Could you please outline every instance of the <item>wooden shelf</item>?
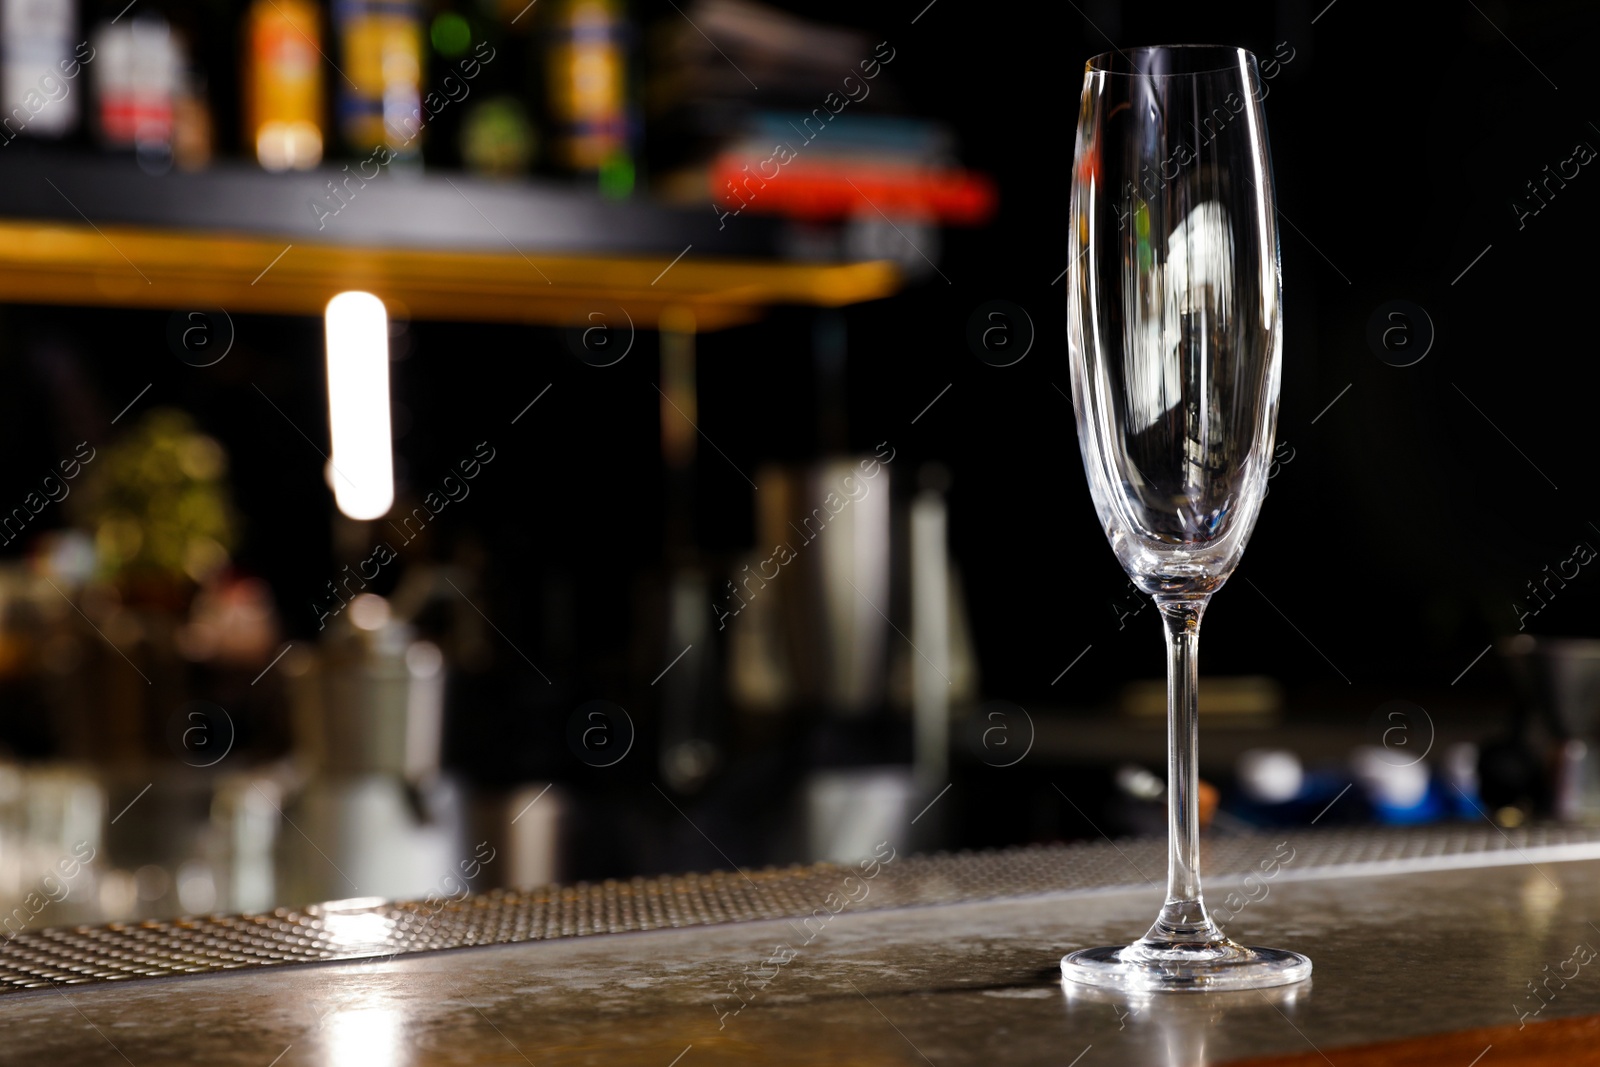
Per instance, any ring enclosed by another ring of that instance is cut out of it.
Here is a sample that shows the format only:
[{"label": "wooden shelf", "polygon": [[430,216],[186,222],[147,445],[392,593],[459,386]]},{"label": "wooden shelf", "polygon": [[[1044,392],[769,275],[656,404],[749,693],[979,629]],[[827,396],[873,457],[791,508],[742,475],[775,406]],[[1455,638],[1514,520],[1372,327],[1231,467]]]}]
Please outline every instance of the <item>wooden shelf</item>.
[{"label": "wooden shelf", "polygon": [[773,304],[837,306],[889,296],[900,287],[900,272],[891,262],[799,262],[781,258],[782,226],[772,219],[752,218],[719,229],[717,217],[638,201],[612,202],[571,189],[533,182],[495,183],[461,177],[385,174],[353,190],[336,215],[326,183],[347,178],[341,169],[281,177],[237,165],[191,174],[147,175],[125,161],[40,155],[0,165],[5,217],[0,220],[0,301],[10,302],[320,315],[329,298],[345,289],[367,289],[416,319],[567,325],[586,322],[590,311],[623,312],[640,328],[654,328],[667,308],[687,308],[701,331],[752,321]]},{"label": "wooden shelf", "polygon": [[638,328],[654,328],[668,307],[690,310],[699,331],[711,331],[754,320],[767,307],[779,304],[836,306],[888,296],[898,289],[899,271],[887,262],[823,265],[695,258],[692,251],[673,264],[670,257],[549,255],[384,248],[357,248],[246,236],[210,235],[120,227],[0,222],[0,298],[8,302],[201,310],[214,307],[240,312],[319,316],[332,295],[351,288],[371,291],[411,318],[558,325],[583,324],[592,310],[614,316],[619,307]]}]

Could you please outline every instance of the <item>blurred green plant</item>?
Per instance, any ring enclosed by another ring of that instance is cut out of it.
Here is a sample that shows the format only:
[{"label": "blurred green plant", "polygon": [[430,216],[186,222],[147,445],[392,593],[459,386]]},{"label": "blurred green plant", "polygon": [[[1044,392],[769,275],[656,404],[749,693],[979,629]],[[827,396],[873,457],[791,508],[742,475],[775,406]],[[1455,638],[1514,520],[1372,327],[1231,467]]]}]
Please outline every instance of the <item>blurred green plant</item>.
[{"label": "blurred green plant", "polygon": [[182,585],[187,580],[199,584],[228,565],[236,539],[237,521],[227,487],[227,455],[218,441],[200,431],[190,416],[180,410],[159,408],[149,411],[119,439],[103,449],[80,492],[72,495],[74,520],[93,534],[100,577],[120,585]]},{"label": "blurred green plant", "polygon": [[523,104],[514,97],[502,95],[484,100],[471,106],[464,117],[460,135],[462,157],[468,168],[477,173],[500,177],[520,175],[528,170],[536,154],[537,139],[534,127]]}]

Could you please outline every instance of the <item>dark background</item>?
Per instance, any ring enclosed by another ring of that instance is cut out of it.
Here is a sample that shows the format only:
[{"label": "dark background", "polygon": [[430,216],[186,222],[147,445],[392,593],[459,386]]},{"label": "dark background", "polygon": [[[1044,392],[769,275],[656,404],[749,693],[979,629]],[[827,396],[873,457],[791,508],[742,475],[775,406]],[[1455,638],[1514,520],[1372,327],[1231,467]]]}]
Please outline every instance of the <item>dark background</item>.
[{"label": "dark background", "polygon": [[[1264,57],[1292,52],[1266,99],[1281,217],[1286,329],[1278,439],[1283,462],[1243,565],[1207,615],[1203,664],[1207,674],[1269,674],[1288,686],[1291,709],[1361,721],[1386,699],[1415,699],[1447,718],[1453,704],[1509,702],[1507,676],[1492,654],[1451,685],[1494,639],[1517,632],[1528,584],[1600,536],[1578,437],[1594,423],[1592,304],[1600,179],[1588,165],[1521,226],[1512,204],[1581,142],[1600,148],[1590,73],[1598,16],[1592,4],[1332,3],[1005,5],[915,1],[906,5],[780,4],[811,18],[867,27],[898,50],[893,69],[913,112],[945,119],[959,131],[963,163],[995,176],[1001,209],[985,228],[944,231],[937,272],[893,299],[848,309],[848,443],[859,453],[890,441],[899,493],[925,460],[950,469],[953,545],[978,647],[983,693],[1035,708],[1101,708],[1130,677],[1159,677],[1163,664],[1153,611],[1119,623],[1131,595],[1094,519],[1078,455],[1068,385],[1063,285],[1073,132],[1083,59],[1112,47],[1191,41],[1240,44]],[[590,698],[618,700],[649,723],[648,682],[662,662],[641,640],[643,593],[663,563],[664,497],[659,450],[656,336],[642,332],[627,360],[602,370],[574,360],[559,330],[413,322],[395,341],[394,389],[401,494],[421,495],[485,439],[500,457],[413,551],[480,562],[483,611],[552,679],[549,685],[507,646],[452,693],[452,753],[472,777],[495,784],[548,776],[595,781],[558,739],[570,709]],[[270,580],[291,638],[315,633],[314,598],[339,568],[364,556],[336,551],[322,458],[289,424],[326,441],[321,322],[238,316],[236,350],[218,366],[196,371],[167,350],[165,313],[8,307],[0,311],[0,498],[17,498],[152,380],[144,403],[182,406],[228,448],[247,535],[237,562]],[[713,566],[752,544],[752,490],[738,471],[817,456],[821,414],[811,346],[816,314],[782,309],[760,322],[699,340],[700,427],[720,451],[701,446],[696,474],[696,541]],[[980,361],[966,342],[969,317],[993,298],[1025,308],[1036,334],[1027,358],[1004,369]],[[1386,364],[1366,341],[1375,309],[1399,298],[1424,308],[1436,334],[1426,358],[1408,368]],[[1587,567],[1525,623],[1536,634],[1591,634]],[[669,4],[637,6],[640,21],[675,17]],[[549,384],[551,392],[513,427],[509,420]],[[654,764],[642,759],[631,780],[648,781]]]}]

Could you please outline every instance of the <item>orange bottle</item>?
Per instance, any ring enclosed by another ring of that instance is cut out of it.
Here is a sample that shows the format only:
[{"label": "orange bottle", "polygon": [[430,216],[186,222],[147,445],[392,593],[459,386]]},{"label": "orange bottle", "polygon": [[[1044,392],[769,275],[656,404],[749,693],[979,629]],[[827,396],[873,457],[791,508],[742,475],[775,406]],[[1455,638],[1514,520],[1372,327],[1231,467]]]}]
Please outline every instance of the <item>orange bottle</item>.
[{"label": "orange bottle", "polygon": [[245,134],[260,165],[271,171],[315,168],[323,156],[324,89],[322,68],[321,19],[317,5],[307,0],[254,0],[245,19]]}]

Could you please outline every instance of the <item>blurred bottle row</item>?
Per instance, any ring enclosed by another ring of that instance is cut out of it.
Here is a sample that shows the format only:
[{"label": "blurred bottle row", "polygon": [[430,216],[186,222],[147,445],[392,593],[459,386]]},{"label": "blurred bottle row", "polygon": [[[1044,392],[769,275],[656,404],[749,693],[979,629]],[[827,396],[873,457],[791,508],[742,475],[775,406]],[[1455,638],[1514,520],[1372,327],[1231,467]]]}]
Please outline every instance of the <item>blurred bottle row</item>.
[{"label": "blurred bottle row", "polygon": [[503,178],[537,172],[625,198],[647,182],[657,198],[714,211],[720,230],[746,212],[788,216],[806,224],[882,214],[911,223],[969,225],[985,222],[997,205],[992,181],[959,165],[954,134],[946,122],[912,115],[896,80],[896,45],[863,31],[811,22],[751,0],[687,0],[641,33],[620,0],[90,0],[0,0],[0,150],[87,151],[132,156],[149,173],[198,168],[235,155],[275,172],[306,170],[334,161],[359,167],[363,175],[438,167]]},{"label": "blurred bottle row", "polygon": [[0,0],[0,75],[5,115],[0,121],[0,146],[19,141],[63,143],[134,155],[145,169],[198,168],[235,152],[272,171],[313,168],[326,158],[364,159],[378,152],[383,165],[438,164],[492,174],[516,174],[531,170],[598,177],[604,190],[623,195],[631,190],[639,127],[629,68],[634,33],[618,0],[435,0]]}]

